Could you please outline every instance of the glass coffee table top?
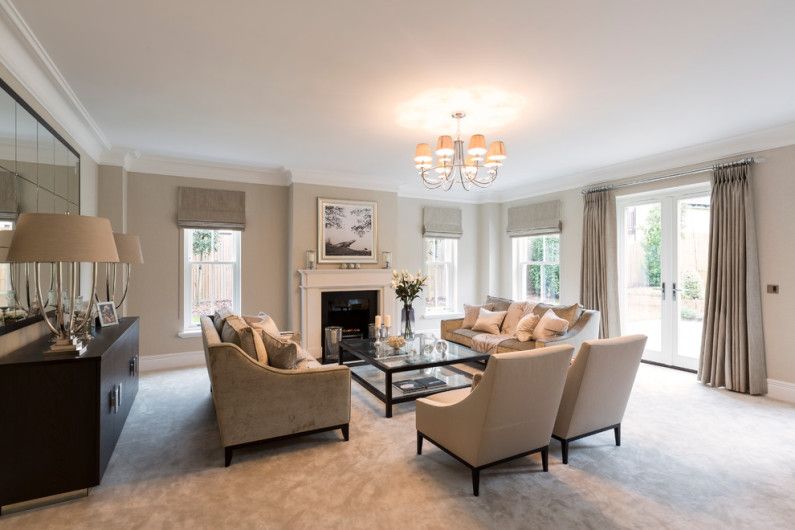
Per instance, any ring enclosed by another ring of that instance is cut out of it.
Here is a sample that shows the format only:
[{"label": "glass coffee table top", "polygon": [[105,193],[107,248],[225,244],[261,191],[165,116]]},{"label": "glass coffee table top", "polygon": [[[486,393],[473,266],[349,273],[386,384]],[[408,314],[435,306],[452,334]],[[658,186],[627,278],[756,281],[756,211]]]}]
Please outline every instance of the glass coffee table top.
[{"label": "glass coffee table top", "polygon": [[342,348],[346,351],[384,371],[399,371],[419,369],[430,366],[439,366],[488,359],[488,354],[479,353],[465,346],[445,341],[447,345],[446,351],[440,353],[434,349],[430,354],[420,354],[419,349],[419,340],[408,341],[406,345],[397,352],[384,344],[377,351],[372,340],[362,339],[350,339],[342,341]]}]

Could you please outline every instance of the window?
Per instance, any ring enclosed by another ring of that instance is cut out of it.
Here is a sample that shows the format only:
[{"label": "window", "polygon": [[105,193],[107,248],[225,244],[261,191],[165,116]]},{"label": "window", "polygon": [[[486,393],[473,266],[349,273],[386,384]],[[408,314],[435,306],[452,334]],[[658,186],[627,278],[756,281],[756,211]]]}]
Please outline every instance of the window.
[{"label": "window", "polygon": [[183,240],[184,269],[183,274],[184,287],[183,294],[184,330],[194,329],[199,326],[200,316],[211,314],[221,308],[226,308],[236,313],[240,314],[240,252],[241,232],[231,230],[214,230],[184,229]]},{"label": "window", "polygon": [[527,300],[551,303],[558,303],[560,296],[560,277],[559,256],[560,238],[559,234],[544,235],[512,238],[514,271],[513,276],[513,284],[514,298],[518,300]]},{"label": "window", "polygon": [[425,290],[425,314],[436,314],[451,313],[456,311],[457,303],[457,239],[439,238],[424,238],[424,256],[426,273],[428,277],[428,284]]}]

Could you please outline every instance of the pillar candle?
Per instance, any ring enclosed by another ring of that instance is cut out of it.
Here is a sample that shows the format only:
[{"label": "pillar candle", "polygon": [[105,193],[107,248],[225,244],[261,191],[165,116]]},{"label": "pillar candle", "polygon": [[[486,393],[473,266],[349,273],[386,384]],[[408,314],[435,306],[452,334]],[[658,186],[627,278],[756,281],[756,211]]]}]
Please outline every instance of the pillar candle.
[{"label": "pillar candle", "polygon": [[382,319],[380,315],[376,315],[375,318],[375,326],[376,328],[380,328],[381,327]]},{"label": "pillar candle", "polygon": [[388,315],[384,315],[383,320],[384,326],[389,328],[390,326],[391,328],[391,315],[387,314]]}]

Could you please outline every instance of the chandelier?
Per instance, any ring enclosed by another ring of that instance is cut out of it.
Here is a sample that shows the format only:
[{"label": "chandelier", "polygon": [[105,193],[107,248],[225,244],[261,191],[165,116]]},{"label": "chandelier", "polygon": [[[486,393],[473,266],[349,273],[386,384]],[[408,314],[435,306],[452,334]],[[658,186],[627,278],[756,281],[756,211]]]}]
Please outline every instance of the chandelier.
[{"label": "chandelier", "polygon": [[504,143],[498,140],[491,142],[487,150],[485,136],[481,134],[471,135],[465,157],[464,142],[461,138],[461,120],[466,116],[462,111],[451,115],[456,121],[456,140],[448,135],[439,136],[435,150],[436,158],[435,165],[429,144],[421,143],[417,145],[414,159],[416,168],[426,188],[431,189],[443,188],[447,192],[458,181],[466,191],[470,190],[473,185],[482,188],[489,186],[497,177],[498,171],[506,157]]}]

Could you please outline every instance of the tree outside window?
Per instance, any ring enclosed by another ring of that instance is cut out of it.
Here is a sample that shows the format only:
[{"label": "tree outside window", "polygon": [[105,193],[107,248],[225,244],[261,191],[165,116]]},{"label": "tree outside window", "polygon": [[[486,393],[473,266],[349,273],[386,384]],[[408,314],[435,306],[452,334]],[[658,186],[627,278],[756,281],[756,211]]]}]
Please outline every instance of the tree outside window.
[{"label": "tree outside window", "polygon": [[560,243],[559,234],[544,235],[513,238],[514,286],[514,298],[552,303],[560,302],[560,270],[559,266],[560,252]]}]

